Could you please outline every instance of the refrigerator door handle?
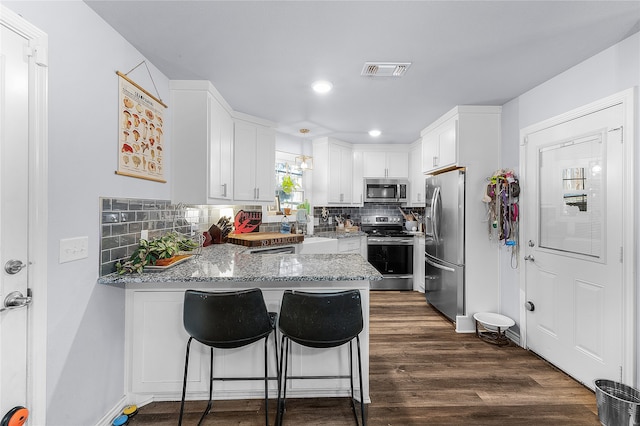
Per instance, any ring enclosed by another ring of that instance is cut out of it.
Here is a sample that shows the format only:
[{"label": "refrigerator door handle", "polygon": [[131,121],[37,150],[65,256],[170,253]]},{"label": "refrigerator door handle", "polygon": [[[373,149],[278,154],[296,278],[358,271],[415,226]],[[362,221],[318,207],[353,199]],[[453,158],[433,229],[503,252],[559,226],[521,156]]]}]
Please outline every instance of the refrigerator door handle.
[{"label": "refrigerator door handle", "polygon": [[434,239],[436,243],[439,243],[440,237],[440,218],[439,208],[441,211],[441,202],[442,204],[440,193],[441,189],[439,186],[435,188],[432,198],[431,207],[431,212],[432,230]]},{"label": "refrigerator door handle", "polygon": [[427,257],[425,257],[425,261],[430,265],[436,268],[449,272],[455,272],[455,269],[436,263],[431,260]]}]

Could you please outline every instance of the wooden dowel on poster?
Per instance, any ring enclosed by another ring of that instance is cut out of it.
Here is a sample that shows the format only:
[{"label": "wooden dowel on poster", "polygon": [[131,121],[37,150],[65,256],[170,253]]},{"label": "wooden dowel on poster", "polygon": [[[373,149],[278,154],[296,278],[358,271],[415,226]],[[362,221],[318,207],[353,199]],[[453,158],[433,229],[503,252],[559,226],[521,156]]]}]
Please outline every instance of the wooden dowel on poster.
[{"label": "wooden dowel on poster", "polygon": [[116,74],[124,79],[149,96],[155,101],[157,102],[165,108],[168,108],[160,99],[150,93],[145,89],[136,83],[132,80],[125,74],[119,71],[116,71]]},{"label": "wooden dowel on poster", "polygon": [[162,183],[167,183],[167,181],[162,179],[158,179],[156,178],[139,175],[127,173],[125,172],[115,171],[115,174],[128,177],[132,177],[137,178],[154,181]]}]

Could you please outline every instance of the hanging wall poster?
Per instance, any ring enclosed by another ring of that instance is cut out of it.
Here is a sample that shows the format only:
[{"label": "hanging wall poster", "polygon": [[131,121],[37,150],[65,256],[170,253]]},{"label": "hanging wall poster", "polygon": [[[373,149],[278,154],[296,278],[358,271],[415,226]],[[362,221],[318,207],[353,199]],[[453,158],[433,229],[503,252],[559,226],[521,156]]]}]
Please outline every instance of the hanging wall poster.
[{"label": "hanging wall poster", "polygon": [[165,164],[164,157],[165,137],[163,125],[163,116],[166,105],[128,78],[125,74],[118,72],[119,80],[119,106],[118,169],[115,174],[167,183],[164,179],[164,170]]}]

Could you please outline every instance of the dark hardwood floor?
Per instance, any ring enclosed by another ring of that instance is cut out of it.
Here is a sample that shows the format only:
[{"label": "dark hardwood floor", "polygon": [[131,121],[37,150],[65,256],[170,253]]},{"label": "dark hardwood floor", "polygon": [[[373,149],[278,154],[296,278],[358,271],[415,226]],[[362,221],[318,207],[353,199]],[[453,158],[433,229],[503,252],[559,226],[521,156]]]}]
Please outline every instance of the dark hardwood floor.
[{"label": "dark hardwood floor", "polygon": [[[375,291],[371,293],[370,348],[370,396],[372,401],[368,408],[368,424],[385,426],[412,425],[599,425],[594,393],[534,354],[514,345],[498,347],[479,340],[475,335],[455,333],[453,325],[426,303],[422,293]],[[285,425],[355,425],[348,399],[331,399],[288,399]],[[213,412],[203,421],[204,425],[264,425],[264,401],[257,400],[215,401]],[[130,421],[128,425],[177,425],[179,401],[146,404]],[[196,425],[206,403],[189,401],[186,405],[185,425]],[[271,425],[275,418],[275,399],[269,403]]]}]

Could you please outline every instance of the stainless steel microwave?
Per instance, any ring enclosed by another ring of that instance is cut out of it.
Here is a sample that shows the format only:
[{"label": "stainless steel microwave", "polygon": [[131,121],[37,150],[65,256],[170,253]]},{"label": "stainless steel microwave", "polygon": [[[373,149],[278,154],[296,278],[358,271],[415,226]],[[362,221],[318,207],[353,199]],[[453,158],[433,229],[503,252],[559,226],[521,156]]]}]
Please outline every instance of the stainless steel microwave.
[{"label": "stainless steel microwave", "polygon": [[365,202],[371,202],[384,203],[386,202],[401,203],[407,202],[409,191],[409,181],[406,179],[364,179],[364,186]]}]

